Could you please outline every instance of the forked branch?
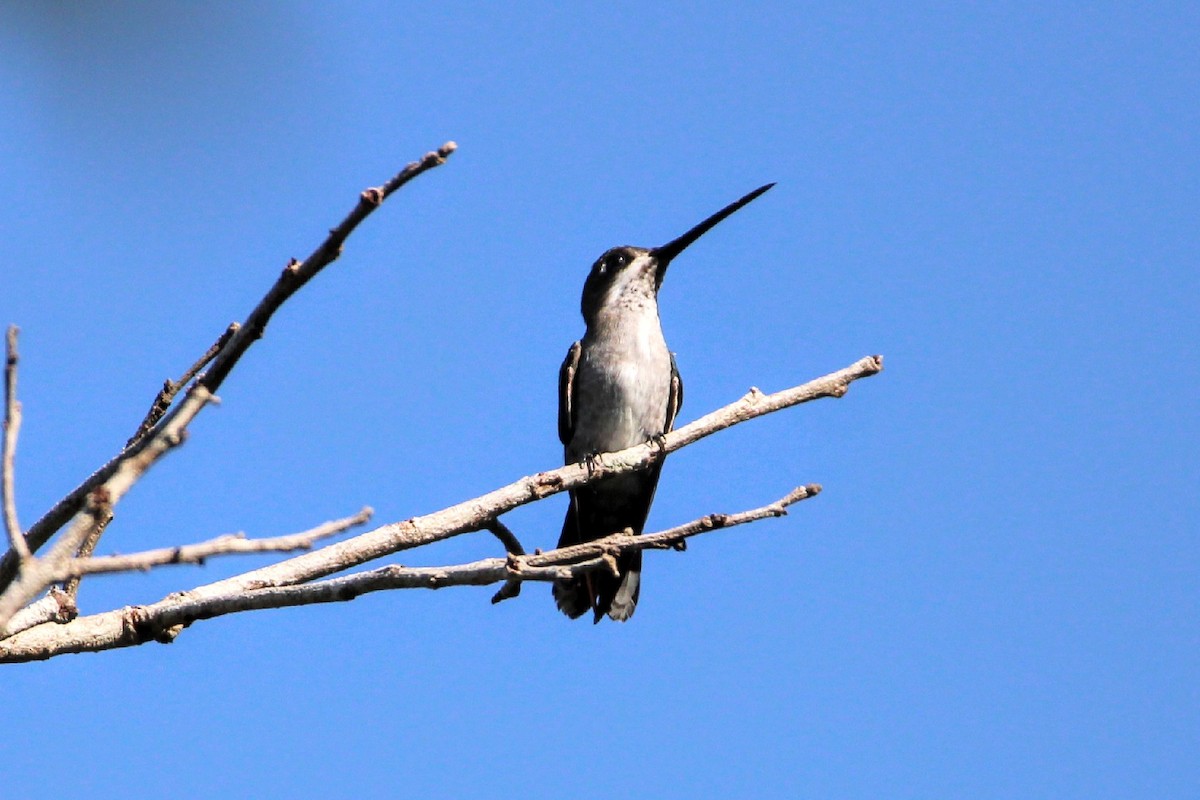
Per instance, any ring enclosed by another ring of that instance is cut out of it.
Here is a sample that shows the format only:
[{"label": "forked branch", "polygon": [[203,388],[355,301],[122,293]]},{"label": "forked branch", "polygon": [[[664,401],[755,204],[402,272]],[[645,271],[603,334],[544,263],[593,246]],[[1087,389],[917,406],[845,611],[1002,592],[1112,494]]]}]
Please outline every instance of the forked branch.
[{"label": "forked branch", "polygon": [[[231,326],[208,370],[188,394],[197,396],[200,407],[207,403],[252,344],[262,337],[269,320],[285,301],[339,256],[346,239],[387,197],[416,177],[444,163],[457,147],[454,142],[448,142],[440,148],[411,163],[381,186],[367,189],[360,194],[357,204],[345,218],[303,262],[292,260],[284,269],[274,284],[243,323]],[[149,431],[137,430],[128,446],[63,498],[30,527],[26,534],[27,547],[35,554],[57,532],[82,510],[93,492],[108,482],[127,459],[138,458],[154,437],[150,431],[160,431],[170,421],[157,409],[159,403],[157,399],[146,419],[158,418]],[[0,562],[0,591],[7,590],[16,578],[20,558],[16,550],[10,550]],[[0,629],[3,629],[4,609],[12,604],[0,601]],[[205,395],[195,391],[198,385],[206,390]],[[200,409],[193,408],[191,417]],[[200,361],[207,362],[206,354]]]}]

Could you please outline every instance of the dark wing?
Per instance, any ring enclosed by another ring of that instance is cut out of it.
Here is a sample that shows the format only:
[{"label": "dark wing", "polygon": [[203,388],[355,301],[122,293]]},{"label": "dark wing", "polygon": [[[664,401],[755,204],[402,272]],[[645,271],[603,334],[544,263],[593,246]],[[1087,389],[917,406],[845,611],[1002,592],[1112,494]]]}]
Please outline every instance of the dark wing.
[{"label": "dark wing", "polygon": [[[567,581],[558,580],[553,583],[553,594],[558,608],[572,619],[578,618],[593,608],[593,594],[591,586],[584,575]],[[559,548],[579,544],[580,540],[576,498],[572,492],[558,545]]]},{"label": "dark wing", "polygon": [[573,394],[574,379],[578,368],[581,352],[581,343],[577,340],[569,350],[560,368],[559,379],[558,428],[561,443],[566,447],[573,436],[575,421]]},{"label": "dark wing", "polygon": [[678,413],[682,407],[684,394],[682,380],[676,364],[675,353],[670,353],[671,371],[671,382],[667,408],[667,412],[664,429],[664,433],[672,431]]},{"label": "dark wing", "polygon": [[[577,341],[570,348],[560,368],[559,379],[558,428],[560,441],[566,448],[572,439],[576,420],[574,404],[574,382],[581,354],[581,344]],[[572,618],[577,618],[592,608],[592,598],[590,589],[584,578],[579,577],[569,581],[556,581],[553,586],[553,594],[559,609]],[[581,542],[578,518],[576,493],[571,492],[568,509],[558,544],[560,548]]]}]

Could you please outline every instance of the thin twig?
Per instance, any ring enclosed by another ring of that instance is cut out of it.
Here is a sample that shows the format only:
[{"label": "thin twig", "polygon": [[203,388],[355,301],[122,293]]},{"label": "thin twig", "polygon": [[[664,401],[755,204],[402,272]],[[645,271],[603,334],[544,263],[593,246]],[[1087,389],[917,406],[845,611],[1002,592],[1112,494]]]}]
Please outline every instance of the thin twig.
[{"label": "thin twig", "polygon": [[[195,378],[204,367],[214,359],[236,331],[240,324],[233,322],[226,329],[201,357],[177,380],[167,380],[152,403],[150,408],[132,437],[127,440],[124,451],[128,450],[141,441],[149,434],[170,408],[178,392]],[[106,518],[97,522],[89,531],[75,556],[80,559],[90,557],[98,544],[100,539],[113,517],[110,511]],[[82,575],[74,575],[67,580],[63,588],[72,603],[76,603]]]},{"label": "thin twig", "polygon": [[[76,554],[76,559],[85,559],[92,555],[100,538],[113,518],[111,507],[95,521],[95,524],[90,527]],[[72,603],[77,603],[82,576],[78,575],[69,578],[63,585],[63,590]]]},{"label": "thin twig", "polygon": [[15,496],[15,453],[22,416],[22,405],[17,399],[17,367],[19,359],[17,344],[19,329],[14,325],[7,328],[6,343],[5,389],[5,410],[2,461],[0,465],[3,501],[3,516],[11,548],[21,563],[28,562],[32,556],[18,520]]},{"label": "thin twig", "polygon": [[8,623],[13,615],[51,583],[58,570],[75,555],[97,526],[106,524],[114,506],[144,473],[166,453],[183,442],[187,426],[204,407],[217,399],[200,384],[193,384],[183,402],[170,413],[152,435],[130,451],[127,457],[121,459],[117,469],[109,478],[89,494],[84,507],[75,516],[72,523],[46,555],[21,569],[17,577],[0,595],[0,638],[8,634]]},{"label": "thin twig", "polygon": [[327,238],[302,262],[292,260],[284,269],[279,278],[237,331],[199,382],[214,393],[253,342],[262,337],[271,318],[283,303],[323,269],[339,257],[346,239],[383,201],[403,185],[427,171],[441,165],[458,148],[454,142],[448,142],[436,151],[427,153],[421,160],[412,162],[382,186],[365,190],[360,195],[358,203],[341,223],[331,230]]},{"label": "thin twig", "polygon": [[616,571],[615,554],[624,550],[669,547],[672,542],[711,531],[786,514],[786,506],[817,494],[819,486],[800,487],[774,503],[736,514],[710,515],[660,533],[641,536],[618,534],[597,541],[529,556],[509,556],[444,567],[414,567],[390,566],[298,586],[268,586],[208,595],[193,591],[176,594],[148,606],[129,607],[77,619],[64,626],[42,626],[0,642],[0,663],[39,660],[66,653],[96,651],[138,645],[152,640],[170,642],[184,626],[196,621],[245,611],[351,600],[366,593],[384,590],[495,584],[501,581],[541,581],[568,580],[590,570]]},{"label": "thin twig", "polygon": [[[300,288],[340,255],[345,240],[356,227],[396,190],[419,175],[445,162],[457,147],[454,142],[448,142],[436,151],[428,153],[420,160],[409,164],[382,186],[365,190],[352,210],[304,262],[291,261],[251,313],[234,333],[197,384],[214,394],[251,345],[263,336],[267,324],[277,309]],[[82,509],[93,492],[111,479],[127,460],[138,457],[153,437],[144,436],[99,469],[46,512],[26,533],[27,545],[35,553]],[[6,590],[16,577],[19,557],[9,552],[0,563],[0,590]]]},{"label": "thin twig", "polygon": [[[499,519],[493,518],[486,523],[485,528],[493,533],[503,545],[508,553],[515,555],[525,555],[525,551],[520,542],[510,529]],[[521,590],[521,581],[510,578],[492,599],[493,604],[519,595]]]},{"label": "thin twig", "polygon": [[491,519],[485,524],[485,528],[495,535],[505,548],[506,552],[518,555],[524,555],[525,551],[520,542],[512,531],[502,522],[498,519]]},{"label": "thin twig", "polygon": [[[517,559],[516,563],[521,566],[538,567],[571,563],[578,561],[590,561],[605,553],[615,557],[625,550],[670,549],[682,552],[686,549],[677,546],[692,537],[710,531],[743,524],[770,517],[786,516],[786,507],[819,494],[821,490],[819,483],[799,487],[774,503],[734,514],[711,514],[693,521],[655,534],[639,535],[621,532],[580,544],[556,549]],[[517,581],[511,579],[492,598],[491,602],[495,604],[516,596],[508,591],[509,584]]]},{"label": "thin twig", "polygon": [[129,448],[139,441],[160,421],[172,404],[178,392],[199,374],[201,370],[211,362],[228,342],[240,326],[235,322],[230,324],[209,349],[177,380],[165,380],[163,387],[153,401],[149,410],[132,437],[128,439],[124,449]]},{"label": "thin twig", "polygon": [[655,534],[637,535],[626,532],[616,533],[603,538],[526,557],[522,562],[534,566],[542,566],[572,562],[578,559],[590,560],[604,553],[616,555],[625,550],[674,549],[674,544],[703,533],[744,524],[767,518],[785,516],[787,507],[795,503],[815,496],[821,492],[820,484],[809,484],[797,488],[776,502],[746,511],[730,514],[712,514]]},{"label": "thin twig", "polygon": [[228,534],[195,544],[155,549],[131,554],[75,558],[64,563],[51,577],[53,583],[92,574],[146,571],[158,566],[181,564],[203,564],[208,558],[221,555],[309,550],[317,542],[366,523],[374,512],[368,507],[353,515],[328,522],[303,532],[267,538],[249,539],[243,534]]}]

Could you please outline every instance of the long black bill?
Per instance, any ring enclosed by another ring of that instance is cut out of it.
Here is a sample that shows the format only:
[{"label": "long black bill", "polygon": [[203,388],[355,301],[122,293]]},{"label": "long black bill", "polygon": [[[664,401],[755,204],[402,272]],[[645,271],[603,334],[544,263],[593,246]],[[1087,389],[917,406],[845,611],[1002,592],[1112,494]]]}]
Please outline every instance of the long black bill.
[{"label": "long black bill", "polygon": [[660,284],[670,261],[716,225],[773,187],[775,183],[770,183],[756,189],[712,215],[682,235],[664,245],[652,250],[651,255],[655,257],[658,263],[658,279]]}]

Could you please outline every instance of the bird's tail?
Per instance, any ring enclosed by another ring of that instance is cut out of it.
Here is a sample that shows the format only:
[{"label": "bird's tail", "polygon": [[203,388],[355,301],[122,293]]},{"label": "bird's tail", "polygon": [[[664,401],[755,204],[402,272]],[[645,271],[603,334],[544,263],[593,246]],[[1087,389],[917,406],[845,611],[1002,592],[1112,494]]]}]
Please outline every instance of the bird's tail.
[{"label": "bird's tail", "polygon": [[584,578],[580,577],[567,581],[555,581],[553,585],[553,593],[558,609],[571,618],[575,619],[581,616],[591,608],[591,600],[589,591]]},{"label": "bird's tail", "polygon": [[554,581],[553,594],[558,608],[573,620],[592,610],[594,614],[594,622],[598,622],[606,614],[615,621],[626,621],[632,617],[640,595],[641,553],[639,550],[630,557],[637,562],[629,565],[619,564],[619,578],[607,573],[595,572],[574,578],[568,581]]},{"label": "bird's tail", "polygon": [[[585,576],[581,576],[565,581],[555,581],[553,585],[553,594],[557,607],[570,618],[576,619],[592,608],[592,593]],[[576,503],[572,495],[558,544],[559,548],[575,545],[581,542],[578,530]]]},{"label": "bird's tail", "polygon": [[[615,591],[610,594],[604,591],[599,592],[593,603],[595,622],[598,622],[605,612],[615,621],[626,621],[633,616],[640,593],[640,584],[642,553],[639,549],[629,557],[630,564],[626,565],[619,562],[618,568],[621,575],[620,581],[616,585]],[[616,583],[612,577],[605,575],[605,579],[612,583]],[[607,610],[603,606],[604,599],[608,599]]]},{"label": "bird's tail", "polygon": [[[592,609],[595,623],[606,614],[615,621],[625,621],[633,616],[640,593],[640,578],[643,553],[639,550],[618,557],[618,576],[598,571],[585,574],[566,581],[554,581],[553,593],[558,609],[574,620]],[[576,499],[572,497],[558,544],[559,548],[578,544],[585,540],[580,533],[580,527],[577,523]]]}]

